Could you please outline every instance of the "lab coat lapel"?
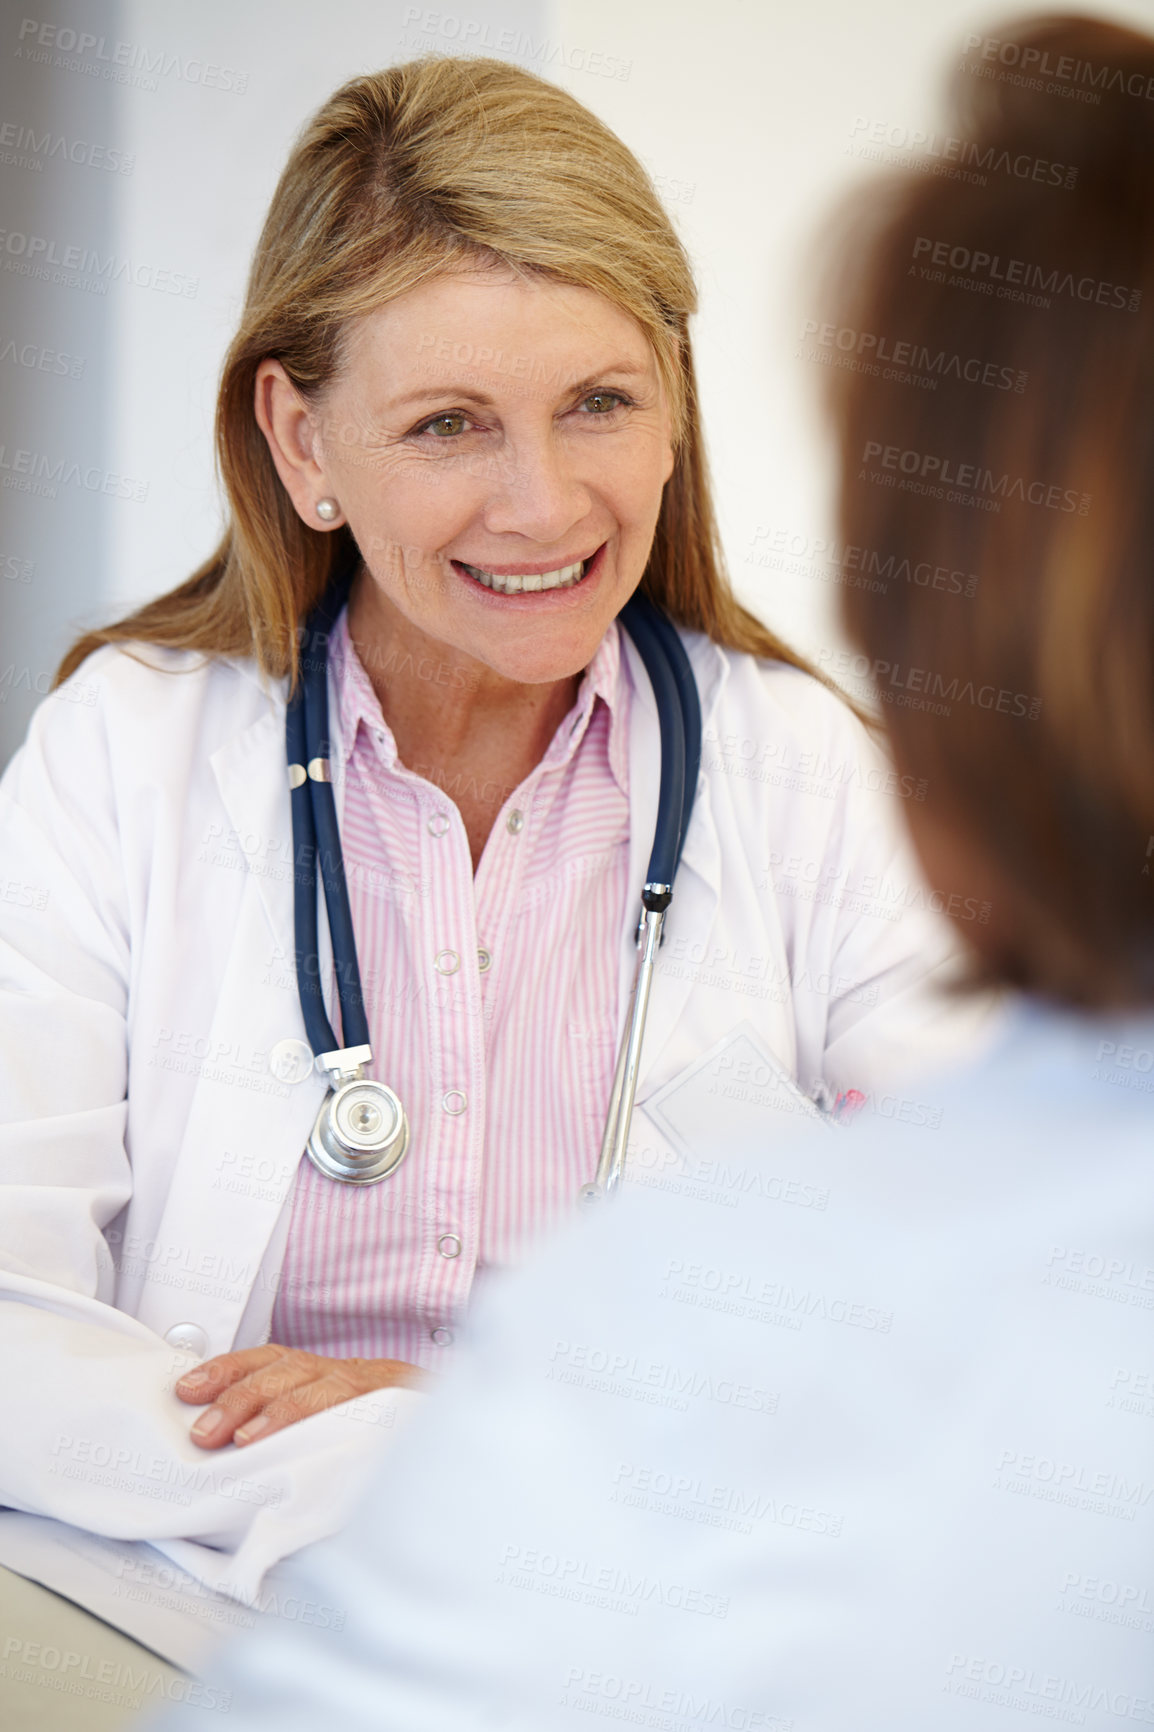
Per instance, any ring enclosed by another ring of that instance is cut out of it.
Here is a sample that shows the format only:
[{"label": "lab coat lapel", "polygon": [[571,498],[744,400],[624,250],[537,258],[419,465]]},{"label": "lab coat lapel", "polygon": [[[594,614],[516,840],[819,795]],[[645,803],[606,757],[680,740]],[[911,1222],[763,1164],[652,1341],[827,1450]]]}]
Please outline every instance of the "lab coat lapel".
[{"label": "lab coat lapel", "polygon": [[291,812],[284,751],[284,713],[279,703],[214,754],[211,761],[223,804],[279,947],[291,964],[294,953],[293,922],[293,849]]},{"label": "lab coat lapel", "polygon": [[[284,966],[292,972],[295,955],[294,912],[295,859],[284,741],[285,721],[282,691],[275,706],[212,756],[212,766],[222,800],[265,911]],[[331,938],[321,897],[318,939],[321,976],[330,1017],[333,1013]],[[330,751],[338,825],[342,817],[345,786],[341,739],[335,730]],[[331,667],[329,671],[329,715],[336,713]]]},{"label": "lab coat lapel", "polygon": [[[629,891],[619,978],[619,1028],[623,1028],[636,966],[636,928],[657,815],[659,783],[660,739],[655,699],[645,668],[633,643],[623,631],[622,640],[632,684],[629,765],[630,811]],[[696,797],[665,929],[666,945],[676,936],[692,943],[704,943],[710,936],[719,905],[720,843],[711,808],[709,782],[703,767],[699,774]],[[638,1101],[642,1100],[661,1079],[660,1056],[685,1009],[693,985],[689,969],[676,974],[657,972],[652,990],[643,1047]],[[704,730],[711,728],[729,666],[722,651],[710,641],[695,634],[685,640],[700,694]]]},{"label": "lab coat lapel", "polygon": [[[230,1347],[240,1316],[252,1299],[258,1269],[292,1188],[307,1138],[324,1091],[324,1081],[312,1072],[295,983],[293,923],[293,845],[283,745],[283,708],[276,703],[211,756],[211,767],[234,834],[231,845],[245,855],[246,869],[229,884],[236,898],[234,935],[208,1038],[209,1052],[227,1052],[238,1042],[263,1062],[234,1079],[209,1066],[194,1091],[180,1153],[156,1239],[164,1247],[186,1246],[199,1258],[196,1281],[150,1282],[142,1297],[138,1316],[163,1335],[174,1321],[192,1320],[205,1330],[211,1353]],[[254,1165],[261,1182],[234,1183],[235,1176],[252,1172]]]}]

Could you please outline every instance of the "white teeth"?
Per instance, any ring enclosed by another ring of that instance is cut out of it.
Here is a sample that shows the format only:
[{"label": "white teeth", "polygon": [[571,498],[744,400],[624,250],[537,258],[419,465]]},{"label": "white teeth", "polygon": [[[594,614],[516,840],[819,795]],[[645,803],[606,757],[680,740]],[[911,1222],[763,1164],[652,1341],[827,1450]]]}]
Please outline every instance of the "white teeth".
[{"label": "white teeth", "polygon": [[571,587],[580,582],[585,574],[586,562],[579,561],[553,571],[523,575],[500,576],[466,564],[463,568],[477,581],[487,588],[498,593],[509,595]]}]

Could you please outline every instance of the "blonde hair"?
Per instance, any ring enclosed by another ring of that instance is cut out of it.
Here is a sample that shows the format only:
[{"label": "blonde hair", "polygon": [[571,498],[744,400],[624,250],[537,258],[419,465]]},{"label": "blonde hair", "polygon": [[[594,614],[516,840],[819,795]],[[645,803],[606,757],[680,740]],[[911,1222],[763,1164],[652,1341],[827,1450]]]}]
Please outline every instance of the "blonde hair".
[{"label": "blonde hair", "polygon": [[697,303],[688,259],[642,167],[617,137],[569,94],[513,65],[489,59],[426,58],[353,80],[335,93],[306,126],[281,176],[257,247],[239,329],[225,358],[216,417],[217,458],[231,511],[221,545],[187,581],[114,625],[88,632],[66,654],[57,678],[64,678],[102,644],[133,640],[221,655],[252,655],[266,675],[295,679],[298,626],[319,599],[339,563],[356,557],[349,530],[321,533],[302,523],[280,482],[254,412],[255,373],[262,359],[276,358],[305,400],[315,401],[341,368],[341,336],[351,319],[381,307],[437,274],[494,261],[597,292],[634,317],[651,344],[673,414],[677,450],[641,588],[679,623],[734,649],[806,666],[739,603],[723,571],[699,423],[688,321]]}]

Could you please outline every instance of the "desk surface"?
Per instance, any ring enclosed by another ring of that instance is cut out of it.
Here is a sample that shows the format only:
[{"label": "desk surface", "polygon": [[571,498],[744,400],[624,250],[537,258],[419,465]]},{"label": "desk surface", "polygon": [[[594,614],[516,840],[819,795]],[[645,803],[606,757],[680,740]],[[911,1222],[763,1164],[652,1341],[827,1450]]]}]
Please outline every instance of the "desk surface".
[{"label": "desk surface", "polygon": [[0,1566],[0,1724],[6,1732],[108,1732],[132,1726],[146,1708],[153,1711],[168,1699],[177,1699],[188,1684],[182,1673],[117,1630],[58,1595]]}]

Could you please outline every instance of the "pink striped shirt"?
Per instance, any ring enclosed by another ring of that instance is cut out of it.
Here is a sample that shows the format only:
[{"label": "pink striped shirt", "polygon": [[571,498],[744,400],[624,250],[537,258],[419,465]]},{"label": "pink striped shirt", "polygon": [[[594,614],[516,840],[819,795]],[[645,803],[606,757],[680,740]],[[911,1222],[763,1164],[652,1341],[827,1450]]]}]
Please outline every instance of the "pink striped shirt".
[{"label": "pink striped shirt", "polygon": [[396,1089],[410,1117],[410,1150],[393,1176],[369,1188],[329,1181],[303,1159],[297,1176],[286,1253],[272,1323],[272,1340],[327,1355],[381,1357],[434,1366],[461,1321],[476,1272],[521,1258],[530,1240],[568,1206],[595,1169],[616,1054],[619,951],[628,891],[628,725],[630,683],[615,624],[607,633],[542,761],[503,804],[474,876],[465,827],[450,793],[398,762],[395,741],[341,618],[331,646],[335,760],[346,766],[336,795],[374,1058],[371,1074]]}]

